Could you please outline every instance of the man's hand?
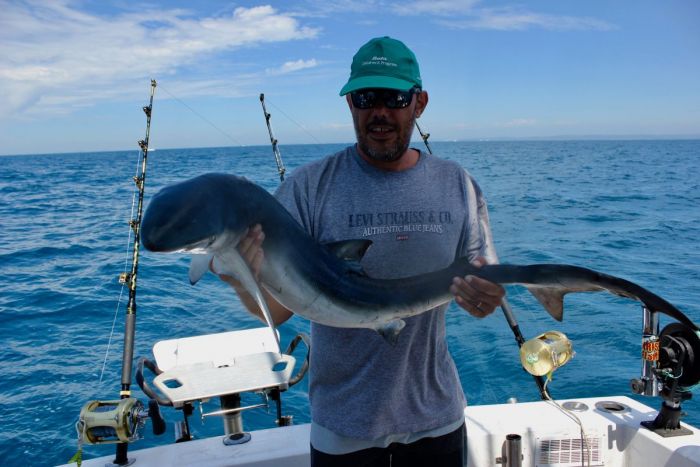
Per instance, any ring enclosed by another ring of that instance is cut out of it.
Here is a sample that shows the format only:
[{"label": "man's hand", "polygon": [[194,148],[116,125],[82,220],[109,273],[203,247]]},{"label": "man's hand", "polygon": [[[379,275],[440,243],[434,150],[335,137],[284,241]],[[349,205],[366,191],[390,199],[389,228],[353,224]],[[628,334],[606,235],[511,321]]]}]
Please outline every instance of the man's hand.
[{"label": "man's hand", "polygon": [[[259,276],[262,264],[264,260],[264,252],[262,246],[265,236],[261,225],[257,224],[250,227],[248,231],[240,241],[237,247],[239,252],[249,267],[254,278],[259,282]],[[223,281],[231,285],[235,290],[244,306],[253,314],[265,322],[263,314],[253,296],[247,291],[237,279],[231,276],[219,273],[214,269],[214,265],[210,262],[210,269]],[[273,320],[274,324],[281,324],[292,316],[292,312],[278,302],[262,287],[262,292]]]},{"label": "man's hand", "polygon": [[[453,283],[449,291],[455,296],[455,300],[458,305],[472,315],[476,317],[482,318],[492,313],[496,307],[500,305],[502,300],[505,295],[505,290],[501,285],[470,275],[463,278],[459,277],[453,278]],[[478,257],[472,263],[475,267],[480,267],[487,263],[484,257]]]},{"label": "man's hand", "polygon": [[[262,245],[265,235],[260,224],[256,224],[248,229],[248,231],[240,241],[237,247],[242,257],[249,266],[254,278],[258,281],[261,267],[264,257],[264,252]],[[213,264],[210,262],[210,270],[219,276],[220,279],[228,283],[238,290],[241,285],[239,281],[232,276],[221,274],[214,270]]]}]

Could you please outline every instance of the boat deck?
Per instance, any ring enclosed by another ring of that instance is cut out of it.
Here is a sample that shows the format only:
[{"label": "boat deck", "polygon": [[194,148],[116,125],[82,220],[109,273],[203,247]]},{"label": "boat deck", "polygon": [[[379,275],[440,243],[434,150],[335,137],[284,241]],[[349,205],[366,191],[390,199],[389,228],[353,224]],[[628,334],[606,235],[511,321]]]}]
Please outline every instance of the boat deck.
[{"label": "boat deck", "polygon": [[[569,466],[660,467],[700,467],[700,429],[682,424],[693,431],[692,435],[664,438],[640,426],[640,422],[656,418],[657,410],[624,396],[602,398],[587,398],[558,402],[575,408],[574,412],[581,421],[588,439],[588,447],[582,449],[580,429],[576,422],[549,402],[528,402],[524,403],[472,406],[465,408],[465,417],[467,425],[470,467],[506,465],[503,458],[506,452],[506,436],[513,433],[521,436],[522,466],[564,467]],[[250,443],[225,447],[221,437],[217,437],[139,450],[135,444],[129,452],[129,458],[134,460],[133,466],[188,466],[192,465],[268,467],[309,465],[309,424],[254,431]],[[84,466],[103,466],[112,462],[113,456],[84,460]],[[581,460],[582,455],[590,458],[590,463]]]}]

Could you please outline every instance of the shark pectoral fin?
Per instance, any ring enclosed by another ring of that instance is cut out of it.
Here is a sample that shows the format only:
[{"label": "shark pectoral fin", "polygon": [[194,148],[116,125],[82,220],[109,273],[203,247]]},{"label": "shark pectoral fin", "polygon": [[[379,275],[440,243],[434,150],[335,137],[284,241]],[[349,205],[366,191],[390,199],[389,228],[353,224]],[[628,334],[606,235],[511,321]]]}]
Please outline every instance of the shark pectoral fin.
[{"label": "shark pectoral fin", "polygon": [[262,311],[264,318],[274,335],[278,354],[280,351],[280,344],[278,335],[268,307],[261,290],[248,265],[241,256],[237,249],[233,248],[225,252],[219,264],[218,260],[215,265],[222,264],[222,269],[216,268],[217,272],[233,276],[237,278],[243,286],[254,298],[257,304]]},{"label": "shark pectoral fin", "polygon": [[543,306],[554,319],[561,322],[563,319],[563,298],[567,290],[551,287],[539,287],[527,286],[527,288],[532,294]]},{"label": "shark pectoral fin", "polygon": [[352,261],[357,261],[361,260],[368,249],[373,244],[371,240],[358,239],[354,240],[346,240],[328,243],[323,245],[330,250],[334,255],[341,259]]},{"label": "shark pectoral fin", "polygon": [[390,322],[375,330],[386,340],[386,341],[392,345],[395,345],[398,340],[399,334],[405,326],[406,322],[400,319],[398,319]]},{"label": "shark pectoral fin", "polygon": [[196,254],[192,255],[189,272],[189,280],[191,285],[195,285],[201,278],[209,269],[209,265],[213,255],[209,254]]}]

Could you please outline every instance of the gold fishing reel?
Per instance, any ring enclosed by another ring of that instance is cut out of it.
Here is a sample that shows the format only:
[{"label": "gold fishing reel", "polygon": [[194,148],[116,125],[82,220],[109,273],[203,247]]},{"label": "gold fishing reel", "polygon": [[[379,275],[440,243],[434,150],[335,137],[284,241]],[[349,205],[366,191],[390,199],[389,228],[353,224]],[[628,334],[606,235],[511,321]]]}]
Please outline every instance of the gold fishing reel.
[{"label": "gold fishing reel", "polygon": [[140,400],[133,398],[126,398],[120,400],[100,401],[96,400],[86,403],[81,410],[77,425],[82,441],[87,444],[128,443],[139,438],[139,430],[144,426],[148,414]]},{"label": "gold fishing reel", "polygon": [[558,331],[547,331],[525,342],[520,349],[520,357],[522,366],[532,375],[539,376],[550,374],[554,371],[568,362],[575,354],[573,350],[571,342],[566,335]]}]

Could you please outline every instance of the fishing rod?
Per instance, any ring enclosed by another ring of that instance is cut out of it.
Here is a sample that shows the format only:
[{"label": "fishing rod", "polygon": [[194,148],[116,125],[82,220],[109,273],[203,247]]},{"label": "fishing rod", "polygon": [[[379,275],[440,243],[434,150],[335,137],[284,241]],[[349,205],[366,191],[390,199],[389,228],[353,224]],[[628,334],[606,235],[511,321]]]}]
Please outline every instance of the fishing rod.
[{"label": "fishing rod", "polygon": [[[132,376],[132,367],[136,318],[136,290],[140,243],[140,231],[143,208],[143,204],[150,133],[151,117],[153,105],[153,100],[157,84],[156,80],[151,79],[151,87],[149,105],[142,107],[147,119],[145,139],[138,141],[142,154],[140,170],[134,178],[138,191],[138,196],[136,218],[129,221],[134,234],[133,252],[131,272],[120,274],[120,282],[126,284],[129,290],[129,295],[125,320],[125,333],[122,364],[122,372],[120,398],[125,400],[131,396],[130,388]],[[128,463],[127,457],[128,443],[118,443],[116,450],[116,456],[114,463],[120,465]]]},{"label": "fishing rod", "polygon": [[151,418],[154,434],[158,435],[165,432],[166,427],[156,400],[149,401],[147,410],[138,399],[132,397],[131,390],[132,366],[134,347],[136,315],[136,290],[140,243],[140,231],[143,209],[143,203],[149,145],[151,116],[153,107],[153,100],[157,82],[152,78],[149,105],[142,108],[147,118],[145,139],[138,141],[140,149],[140,165],[133,179],[138,191],[136,217],[129,220],[129,225],[134,234],[131,270],[120,274],[119,282],[129,288],[129,297],[126,309],[120,396],[119,400],[96,400],[88,402],[83,406],[76,427],[78,438],[78,450],[71,460],[80,464],[82,460],[82,447],[84,443],[93,444],[116,443],[116,455],[113,465],[130,465],[127,455],[128,443],[139,438],[138,430],[144,425],[147,418]]},{"label": "fishing rod", "polygon": [[136,218],[129,221],[134,234],[132,262],[131,272],[120,274],[120,283],[126,284],[129,290],[129,297],[126,311],[125,338],[122,366],[122,389],[119,395],[123,398],[131,395],[130,390],[135,329],[136,303],[136,287],[140,245],[140,231],[143,208],[143,202],[145,187],[147,161],[149,145],[151,116],[154,95],[157,84],[155,80],[151,80],[151,89],[149,105],[144,107],[143,110],[147,117],[146,134],[145,139],[138,141],[142,153],[140,170],[133,179],[138,189],[138,196]]},{"label": "fishing rod", "polygon": [[[519,348],[521,348],[525,342],[525,338],[523,336],[513,312],[507,299],[504,296],[500,307],[510,328],[513,333]],[[542,376],[532,375],[538,388],[542,400],[548,400],[550,396],[547,390],[545,381]],[[433,154],[432,150],[428,143],[429,133],[424,133],[421,129],[416,119],[415,125],[421,136],[429,154]]]},{"label": "fishing rod", "polygon": [[262,106],[272,147],[280,178],[280,181],[284,181],[284,175],[286,170],[283,163],[280,152],[278,148],[278,141],[273,135],[273,134],[270,122],[271,114],[267,112],[264,100],[264,93],[261,93],[259,97]]},{"label": "fishing rod", "polygon": [[432,151],[429,145],[428,140],[430,136],[430,133],[424,133],[420,127],[418,123],[417,118],[415,121],[415,125],[426,147],[428,151],[428,153],[432,155]]}]

